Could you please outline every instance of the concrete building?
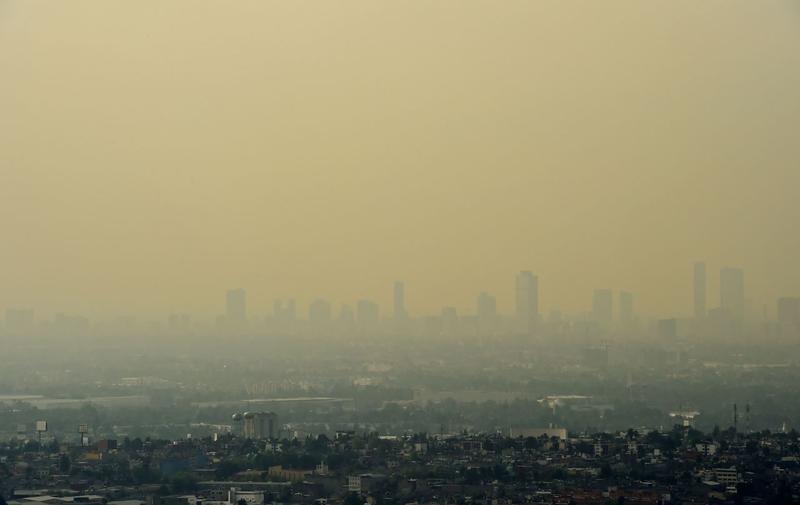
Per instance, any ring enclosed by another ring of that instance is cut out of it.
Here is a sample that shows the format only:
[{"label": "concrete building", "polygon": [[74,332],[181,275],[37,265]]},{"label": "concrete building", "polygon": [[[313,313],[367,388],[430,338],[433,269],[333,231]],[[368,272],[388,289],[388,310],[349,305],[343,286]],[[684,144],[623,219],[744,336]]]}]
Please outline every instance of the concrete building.
[{"label": "concrete building", "polygon": [[7,333],[11,335],[23,335],[33,330],[34,326],[34,313],[33,309],[6,309],[5,316],[5,328]]},{"label": "concrete building", "polygon": [[537,325],[539,317],[539,294],[538,277],[534,275],[529,271],[522,271],[517,274],[515,281],[515,308],[516,328],[519,333],[525,334],[529,334],[533,333]]},{"label": "concrete building", "polygon": [[693,292],[694,306],[694,315],[695,319],[700,319],[705,318],[707,312],[706,295],[707,280],[706,279],[706,266],[704,262],[696,262],[694,265]]},{"label": "concrete building", "polygon": [[744,320],[745,308],[744,283],[743,269],[726,267],[720,270],[720,307],[734,320],[738,322]]},{"label": "concrete building", "polygon": [[495,297],[485,292],[481,292],[477,299],[477,318],[478,334],[482,336],[486,336],[494,334],[497,329],[498,321],[496,301]]},{"label": "concrete building", "polygon": [[677,337],[677,319],[673,318],[663,319],[658,320],[657,325],[657,336],[660,341],[665,342],[674,341]]},{"label": "concrete building", "polygon": [[783,337],[795,337],[800,336],[800,297],[784,297],[777,300],[777,321],[779,334]]},{"label": "concrete building", "polygon": [[453,337],[459,334],[459,316],[455,307],[444,307],[441,312],[441,322],[442,334],[449,337]]},{"label": "concrete building", "polygon": [[244,490],[234,487],[228,491],[228,504],[237,505],[243,502],[247,505],[260,505],[264,504],[264,491],[260,490]]},{"label": "concrete building", "polygon": [[323,299],[316,299],[309,305],[309,320],[312,324],[319,325],[327,324],[331,319],[331,306],[329,302]]},{"label": "concrete building", "polygon": [[593,295],[592,312],[594,320],[602,325],[609,326],[613,321],[613,293],[611,289],[599,289],[594,291]]},{"label": "concrete building", "polygon": [[277,437],[277,415],[271,412],[247,412],[242,415],[243,421],[243,433],[246,438],[251,439],[271,439]]},{"label": "concrete building", "polygon": [[403,321],[408,318],[408,316],[405,304],[405,286],[403,282],[398,281],[394,283],[393,290],[393,316],[396,321]]},{"label": "concrete building", "polygon": [[356,309],[356,321],[359,328],[362,332],[373,332],[378,330],[380,322],[380,318],[379,305],[371,300],[362,299],[358,301]]},{"label": "concrete building", "polygon": [[620,291],[619,296],[619,322],[623,325],[628,325],[634,320],[633,303],[633,294],[626,291]]},{"label": "concrete building", "polygon": [[235,323],[243,323],[247,320],[246,303],[246,291],[240,288],[228,290],[226,296],[226,318],[228,322]]}]

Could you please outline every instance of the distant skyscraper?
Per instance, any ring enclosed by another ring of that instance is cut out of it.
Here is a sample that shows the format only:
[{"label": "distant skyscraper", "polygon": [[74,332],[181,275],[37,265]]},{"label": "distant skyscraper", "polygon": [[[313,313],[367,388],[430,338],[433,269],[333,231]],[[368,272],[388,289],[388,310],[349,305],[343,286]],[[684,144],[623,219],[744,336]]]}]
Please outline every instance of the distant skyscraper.
[{"label": "distant skyscraper", "polygon": [[331,317],[331,306],[329,302],[323,299],[316,299],[309,305],[309,320],[313,323],[326,323],[330,321]]},{"label": "distant skyscraper", "polygon": [[517,274],[515,284],[515,298],[516,320],[517,328],[521,333],[528,334],[533,332],[538,321],[539,313],[538,278],[529,271],[522,271]]},{"label": "distant skyscraper", "polygon": [[620,291],[619,296],[619,318],[621,323],[630,323],[633,319],[633,294],[629,292],[624,291]]},{"label": "distant skyscraper", "polygon": [[744,286],[744,277],[743,270],[736,268],[723,268],[720,272],[720,304],[721,308],[736,320],[741,320],[744,316],[745,309]]},{"label": "distant skyscraper", "polygon": [[243,415],[243,426],[244,436],[249,439],[271,439],[277,437],[277,418],[276,414],[269,412],[245,412]]},{"label": "distant skyscraper", "polygon": [[675,340],[677,336],[677,319],[671,318],[669,319],[664,319],[658,320],[657,325],[657,336],[662,342]]},{"label": "distant skyscraper", "polygon": [[491,318],[496,317],[497,313],[496,304],[496,298],[493,296],[485,292],[481,292],[478,297],[477,302],[477,314],[479,318]]},{"label": "distant skyscraper", "polygon": [[353,309],[350,305],[342,304],[340,312],[338,318],[338,324],[341,330],[347,332],[354,330],[355,326],[355,315]]},{"label": "distant skyscraper", "polygon": [[246,309],[246,291],[240,288],[238,289],[232,289],[227,291],[226,302],[226,317],[229,322],[245,322],[247,318]]},{"label": "distant skyscraper", "polygon": [[407,319],[407,313],[405,305],[405,287],[403,282],[398,281],[394,283],[393,296],[393,306],[394,310],[393,315],[395,320],[401,321]]},{"label": "distant skyscraper", "polygon": [[89,329],[89,320],[85,317],[77,315],[68,315],[61,313],[57,313],[54,317],[52,324],[52,327],[54,331],[63,335],[74,336],[84,336]]},{"label": "distant skyscraper", "polygon": [[593,316],[596,321],[603,324],[608,325],[613,322],[613,292],[609,289],[599,289],[594,291],[593,298]]},{"label": "distant skyscraper", "polygon": [[706,277],[706,266],[704,262],[696,262],[694,265],[694,317],[697,319],[701,319],[705,317],[707,312],[706,299],[706,288],[707,284]]},{"label": "distant skyscraper", "polygon": [[496,298],[493,296],[485,292],[481,292],[478,297],[477,302],[477,310],[478,330],[481,335],[486,335],[494,332],[496,328],[497,318]]},{"label": "distant skyscraper", "polygon": [[168,318],[168,326],[170,330],[175,331],[184,331],[189,329],[190,325],[190,316],[187,314],[183,314],[171,313]]},{"label": "distant skyscraper", "polygon": [[445,336],[455,336],[458,332],[459,320],[456,308],[452,307],[444,307],[441,312],[442,332]]},{"label": "distant skyscraper", "polygon": [[783,337],[793,337],[800,336],[800,298],[796,297],[784,297],[777,300],[777,314],[778,330]]},{"label": "distant skyscraper", "polygon": [[296,305],[294,299],[289,299],[285,301],[281,299],[276,299],[273,303],[273,319],[277,321],[289,323],[293,322],[296,318]]},{"label": "distant skyscraper", "polygon": [[22,334],[31,331],[34,326],[34,313],[33,309],[6,309],[5,318],[5,323],[6,331],[10,334]]},{"label": "distant skyscraper", "polygon": [[379,308],[378,304],[370,300],[359,300],[357,304],[356,313],[356,320],[358,325],[361,329],[372,330],[376,329],[378,326],[380,321]]}]

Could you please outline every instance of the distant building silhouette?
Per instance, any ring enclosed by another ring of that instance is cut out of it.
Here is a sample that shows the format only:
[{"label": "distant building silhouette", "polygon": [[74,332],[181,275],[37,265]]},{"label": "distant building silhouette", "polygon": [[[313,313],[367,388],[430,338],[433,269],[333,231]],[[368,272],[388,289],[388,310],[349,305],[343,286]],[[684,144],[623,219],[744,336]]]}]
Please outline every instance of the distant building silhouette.
[{"label": "distant building silhouette", "polygon": [[497,313],[496,298],[493,296],[485,292],[481,292],[477,299],[477,317],[478,331],[480,335],[489,335],[495,332],[497,324]]},{"label": "distant building silhouette", "polygon": [[398,281],[394,283],[393,292],[393,316],[395,320],[400,321],[406,320],[408,316],[405,305],[405,286],[403,282]]},{"label": "distant building silhouette", "polygon": [[633,306],[633,294],[626,291],[620,291],[619,296],[619,319],[621,324],[628,324],[632,322],[634,317]]},{"label": "distant building silhouette", "polygon": [[177,313],[173,313],[168,316],[168,326],[171,331],[176,332],[181,332],[186,331],[190,328],[190,324],[191,320],[189,315],[184,313],[181,314]]},{"label": "distant building silhouette", "polygon": [[270,412],[246,412],[242,415],[243,427],[243,433],[245,438],[258,440],[263,439],[274,439],[277,435],[277,415]]},{"label": "distant building silhouette", "polygon": [[273,319],[278,322],[287,323],[293,323],[296,318],[296,305],[294,299],[289,299],[285,301],[281,299],[276,299],[273,303]]},{"label": "distant building silhouette", "polygon": [[611,289],[599,289],[594,291],[593,295],[592,312],[594,320],[599,323],[608,326],[613,322],[613,293]]},{"label": "distant building silhouette", "polygon": [[662,319],[658,320],[657,325],[657,336],[659,340],[668,342],[676,339],[677,335],[677,319],[671,318],[667,319]]},{"label": "distant building silhouette", "polygon": [[539,306],[538,277],[534,275],[529,271],[522,271],[517,274],[515,282],[515,312],[517,331],[526,334],[530,334],[535,330],[539,317]]},{"label": "distant building silhouette", "polygon": [[356,323],[355,320],[355,314],[352,306],[344,303],[341,307],[337,320],[337,324],[340,331],[344,332],[345,335],[348,335],[355,330]]},{"label": "distant building silhouette", "polygon": [[459,320],[456,308],[452,307],[444,307],[441,312],[442,329],[442,333],[446,336],[454,337],[459,333]]},{"label": "distant building silhouette", "polygon": [[706,264],[703,262],[696,262],[694,265],[693,291],[694,299],[694,317],[697,319],[704,319],[707,313],[706,290],[707,285],[706,274]]},{"label": "distant building silhouette", "polygon": [[720,307],[731,317],[736,321],[740,322],[744,317],[745,309],[744,282],[744,277],[743,270],[736,268],[729,268],[727,267],[720,270]]},{"label": "distant building silhouette", "polygon": [[5,326],[7,334],[18,336],[24,335],[32,331],[34,327],[34,310],[26,308],[27,309],[6,309],[5,318]]},{"label": "distant building silhouette", "polygon": [[246,303],[246,291],[240,288],[238,289],[232,289],[227,291],[226,300],[226,318],[228,322],[235,323],[242,323],[247,320]]},{"label": "distant building silhouette", "polygon": [[316,299],[309,305],[309,321],[318,325],[328,323],[331,318],[331,306],[329,302],[323,299]]},{"label": "distant building silhouette", "polygon": [[784,297],[777,300],[777,316],[778,330],[781,336],[786,337],[796,337],[800,336],[800,297]]},{"label": "distant building silhouette", "polygon": [[380,321],[379,305],[371,300],[362,299],[358,301],[356,311],[356,321],[359,327],[363,331],[374,331],[378,329]]}]

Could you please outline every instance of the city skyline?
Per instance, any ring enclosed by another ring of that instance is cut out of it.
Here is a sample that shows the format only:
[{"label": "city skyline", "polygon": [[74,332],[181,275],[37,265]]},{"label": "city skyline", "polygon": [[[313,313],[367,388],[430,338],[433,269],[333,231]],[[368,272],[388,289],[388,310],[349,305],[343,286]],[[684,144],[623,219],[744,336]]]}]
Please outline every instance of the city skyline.
[{"label": "city skyline", "polygon": [[800,238],[795,221],[800,214],[800,0],[605,0],[598,2],[453,0],[386,2],[213,1],[0,0],[0,505],[345,505],[800,504]]},{"label": "city skyline", "polygon": [[[406,282],[396,280],[391,283],[391,296],[362,296],[354,300],[337,300],[317,296],[306,300],[280,296],[255,304],[252,310],[247,288],[230,288],[225,291],[224,303],[219,310],[206,313],[191,313],[196,317],[239,324],[252,320],[271,319],[279,321],[305,320],[320,323],[348,317],[346,313],[350,312],[354,322],[389,320],[396,322],[439,314],[443,316],[448,311],[485,320],[502,316],[511,318],[518,333],[534,333],[538,323],[557,314],[558,318],[564,315],[587,317],[604,325],[630,323],[636,318],[677,318],[702,320],[722,312],[740,321],[764,319],[779,321],[794,313],[792,305],[798,296],[782,296],[759,305],[749,298],[745,289],[743,268],[721,266],[718,277],[718,298],[707,299],[709,285],[705,262],[695,262],[686,298],[692,305],[685,310],[676,312],[664,311],[649,313],[638,310],[639,299],[634,292],[620,288],[596,288],[587,295],[586,309],[571,312],[562,310],[558,305],[549,305],[544,312],[540,308],[539,277],[526,269],[516,273],[510,290],[513,298],[507,306],[498,305],[497,292],[484,290],[476,293],[472,306],[458,307],[443,301],[439,308],[431,311],[409,311],[406,305]],[[14,324],[28,324],[37,319],[50,319],[65,324],[73,324],[87,316],[59,309],[43,316],[32,306],[17,305],[4,307],[5,319]],[[189,312],[162,309],[159,313],[161,317],[167,317],[169,326],[180,325],[179,319],[189,317]],[[142,316],[152,318],[152,314],[128,313],[107,315],[113,318]]]},{"label": "city skyline", "polygon": [[0,306],[34,306],[44,312],[104,313],[219,312],[217,292],[246,285],[253,304],[270,304],[273,298],[355,300],[368,295],[390,309],[391,281],[402,278],[409,288],[408,311],[437,313],[443,303],[466,311],[481,290],[496,294],[498,307],[512,307],[514,295],[507,282],[521,269],[531,269],[541,278],[543,311],[555,306],[566,312],[587,310],[587,291],[612,286],[635,293],[639,312],[683,312],[691,305],[686,264],[709,259],[709,293],[717,293],[716,265],[734,265],[746,270],[748,294],[758,305],[800,292],[800,240],[790,216],[800,215],[797,129],[800,73],[796,8],[792,2],[696,2],[687,0],[658,4],[619,0],[615,5],[518,2],[499,7],[479,2],[379,6],[364,0],[306,8],[293,2],[250,2],[226,7],[177,1],[153,15],[135,5],[86,0],[80,5],[8,1],[0,3],[0,224]]}]

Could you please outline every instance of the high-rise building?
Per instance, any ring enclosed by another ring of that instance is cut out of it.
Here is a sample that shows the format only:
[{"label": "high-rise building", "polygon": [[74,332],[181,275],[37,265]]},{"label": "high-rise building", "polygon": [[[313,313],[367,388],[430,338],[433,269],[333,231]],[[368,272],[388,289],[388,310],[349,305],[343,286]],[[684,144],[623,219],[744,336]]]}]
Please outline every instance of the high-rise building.
[{"label": "high-rise building", "polygon": [[24,334],[31,331],[34,326],[34,309],[6,309],[5,318],[5,326],[8,333],[13,335],[20,334]]},{"label": "high-rise building", "polygon": [[658,320],[657,325],[657,336],[662,342],[675,340],[677,336],[677,319],[671,318],[669,319],[662,319]]},{"label": "high-rise building", "polygon": [[329,302],[323,299],[316,299],[309,305],[309,321],[316,324],[320,324],[329,322],[331,318],[331,306]]},{"label": "high-rise building", "polygon": [[485,292],[481,292],[477,299],[477,316],[478,330],[481,335],[486,335],[491,334],[496,330],[497,322],[497,315],[496,298],[493,296]]},{"label": "high-rise building", "polygon": [[66,336],[72,336],[74,337],[86,335],[90,328],[89,320],[86,317],[78,315],[69,315],[62,313],[56,313],[52,322],[52,328],[54,332]]},{"label": "high-rise building", "polygon": [[704,262],[696,262],[694,265],[694,280],[693,284],[694,288],[694,317],[697,319],[701,319],[705,317],[707,312],[706,297],[706,288],[707,284],[706,275],[706,266]]},{"label": "high-rise building", "polygon": [[477,314],[479,318],[493,318],[497,316],[496,302],[496,298],[493,296],[485,292],[481,292],[478,297],[477,302]]},{"label": "high-rise building", "polygon": [[610,325],[613,321],[613,293],[611,289],[599,289],[594,291],[592,309],[593,317],[596,322],[606,325]]},{"label": "high-rise building", "polygon": [[778,330],[781,336],[788,337],[800,336],[800,297],[784,297],[777,300],[777,314]]},{"label": "high-rise building", "polygon": [[282,299],[276,299],[273,303],[273,319],[278,322],[287,323],[293,323],[296,318],[296,305],[294,299],[289,299],[285,301]]},{"label": "high-rise building", "polygon": [[240,288],[238,289],[232,289],[227,291],[226,300],[226,317],[227,321],[237,323],[242,323],[247,320],[246,307],[246,291]]},{"label": "high-rise building", "polygon": [[539,317],[538,277],[534,275],[529,271],[522,271],[517,274],[515,282],[515,302],[517,331],[526,334],[532,333],[536,327]]},{"label": "high-rise building", "polygon": [[408,317],[405,305],[405,287],[403,282],[398,281],[394,283],[393,296],[393,307],[394,309],[393,316],[396,321],[400,321],[404,320]]},{"label": "high-rise building", "polygon": [[341,331],[346,335],[351,337],[356,327],[354,308],[347,304],[342,304],[337,320],[337,325],[340,331]]},{"label": "high-rise building", "polygon": [[620,291],[619,296],[619,317],[620,323],[627,324],[633,321],[634,316],[633,309],[633,294],[629,292],[625,291]]},{"label": "high-rise building", "polygon": [[745,311],[744,284],[744,277],[743,270],[738,268],[729,268],[727,267],[720,270],[720,307],[730,316],[735,320],[743,320]]},{"label": "high-rise building", "polygon": [[271,412],[245,412],[242,417],[243,419],[243,430],[245,438],[252,439],[274,439],[277,435],[277,415]]},{"label": "high-rise building", "polygon": [[457,311],[455,307],[444,307],[441,312],[442,332],[445,336],[454,336],[458,334],[459,320]]},{"label": "high-rise building", "polygon": [[363,330],[367,330],[371,331],[377,329],[380,321],[379,307],[378,304],[370,300],[363,299],[358,301],[356,309],[356,320],[359,327]]},{"label": "high-rise building", "polygon": [[168,316],[168,326],[171,331],[185,331],[189,329],[191,320],[189,315],[184,313],[182,314],[177,313],[173,313]]}]

